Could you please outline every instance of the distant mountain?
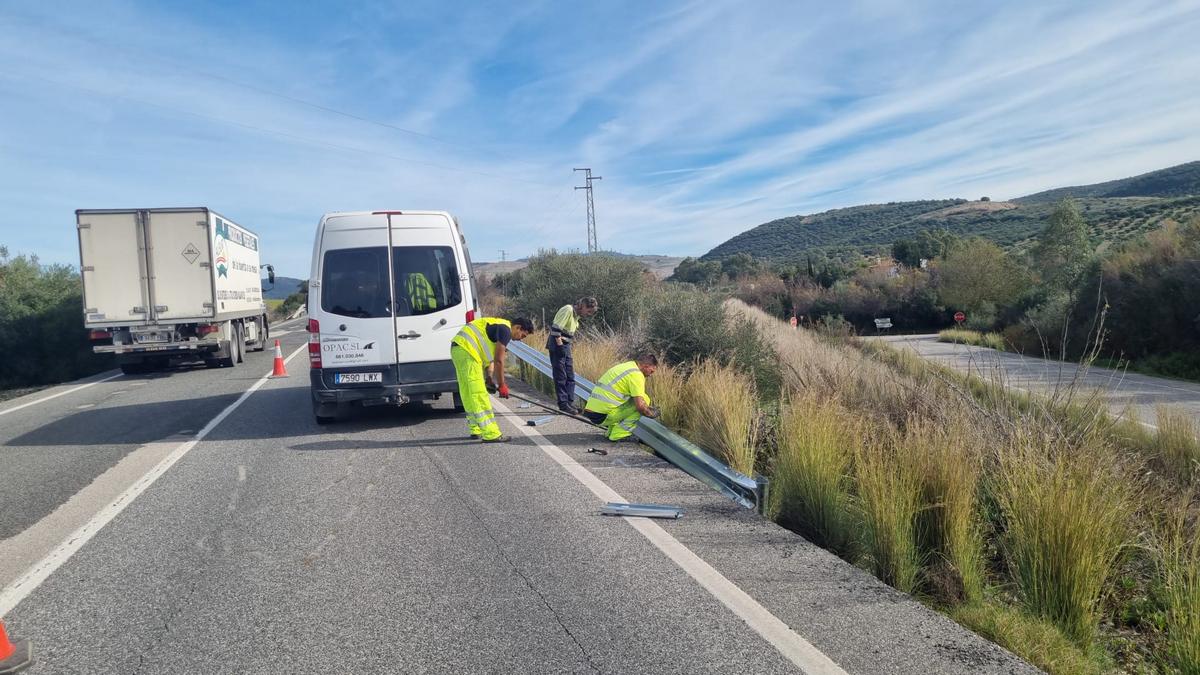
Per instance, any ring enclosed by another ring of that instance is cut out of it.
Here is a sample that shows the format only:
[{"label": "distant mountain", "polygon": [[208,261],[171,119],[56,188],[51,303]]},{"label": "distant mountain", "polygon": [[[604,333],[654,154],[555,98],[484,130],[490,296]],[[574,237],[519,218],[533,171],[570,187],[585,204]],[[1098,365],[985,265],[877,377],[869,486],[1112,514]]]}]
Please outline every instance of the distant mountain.
[{"label": "distant mountain", "polygon": [[1172,198],[1193,195],[1200,195],[1200,160],[1128,178],[1090,185],[1059,188],[1049,190],[1013,200],[1018,203],[1054,202],[1067,197],[1081,198],[1094,197],[1153,197]]},{"label": "distant mountain", "polygon": [[281,300],[298,291],[300,286],[306,280],[281,276],[277,276],[274,287],[267,291],[268,285],[264,279],[263,286],[264,289],[263,294],[264,299],[276,299]]},{"label": "distant mountain", "polygon": [[856,206],[805,216],[793,216],[767,222],[731,238],[705,254],[701,259],[720,259],[742,252],[764,259],[795,260],[817,251],[836,257],[850,257],[887,251],[895,240],[914,236],[919,230],[941,228],[962,235],[982,236],[1008,247],[1022,247],[1042,229],[1057,200],[1070,196],[1076,198],[1089,226],[1089,234],[1095,242],[1123,240],[1158,226],[1166,218],[1182,221],[1200,214],[1200,162],[1194,162],[1125,179],[1094,185],[1054,189],[1007,202],[954,200],[930,200]]}]

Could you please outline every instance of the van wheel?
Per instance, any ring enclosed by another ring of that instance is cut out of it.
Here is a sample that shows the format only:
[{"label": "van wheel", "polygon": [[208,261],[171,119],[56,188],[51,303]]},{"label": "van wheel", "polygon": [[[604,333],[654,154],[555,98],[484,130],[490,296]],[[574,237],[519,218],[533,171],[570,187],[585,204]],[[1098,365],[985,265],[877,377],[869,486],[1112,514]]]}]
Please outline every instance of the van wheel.
[{"label": "van wheel", "polygon": [[312,407],[315,420],[318,425],[327,425],[342,420],[342,407],[337,404],[328,404],[318,403],[315,399],[312,403]]},{"label": "van wheel", "polygon": [[466,411],[461,396],[457,393],[453,393],[453,399],[454,411],[458,413],[462,413]]}]

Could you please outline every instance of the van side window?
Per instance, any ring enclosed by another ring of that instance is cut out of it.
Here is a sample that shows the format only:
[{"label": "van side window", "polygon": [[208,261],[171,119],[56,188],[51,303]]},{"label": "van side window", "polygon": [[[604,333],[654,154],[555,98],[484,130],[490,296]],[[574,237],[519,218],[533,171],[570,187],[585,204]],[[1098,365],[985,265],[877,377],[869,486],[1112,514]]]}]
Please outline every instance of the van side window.
[{"label": "van side window", "polygon": [[393,248],[393,266],[395,285],[396,315],[400,317],[422,315],[444,310],[462,304],[461,283],[453,249],[447,246],[399,246]]},{"label": "van side window", "polygon": [[326,251],[323,264],[321,300],[321,309],[332,314],[358,318],[381,318],[390,317],[389,277],[387,266],[387,247],[368,247]]}]

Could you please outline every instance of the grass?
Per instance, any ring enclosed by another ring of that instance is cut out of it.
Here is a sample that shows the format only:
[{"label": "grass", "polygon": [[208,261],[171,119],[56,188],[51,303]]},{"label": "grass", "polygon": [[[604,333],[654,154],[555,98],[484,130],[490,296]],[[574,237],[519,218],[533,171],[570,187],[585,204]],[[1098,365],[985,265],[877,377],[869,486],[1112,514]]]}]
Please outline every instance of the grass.
[{"label": "grass", "polygon": [[959,344],[965,344],[989,348],[1004,352],[1008,348],[1003,335],[994,332],[982,333],[977,331],[962,329],[949,329],[938,332],[938,341]]},{"label": "grass", "polygon": [[686,377],[683,369],[662,363],[653,375],[647,378],[647,392],[651,399],[651,404],[660,410],[659,421],[668,427],[674,429],[681,429],[685,421],[686,401]]},{"label": "grass", "polygon": [[1034,665],[1048,672],[1058,675],[1097,675],[1109,670],[1109,664],[1093,650],[1086,650],[1076,645],[1059,630],[1054,624],[1028,615],[1016,608],[997,602],[976,602],[955,607],[950,610],[950,615],[954,620],[1016,654],[1022,655]]},{"label": "grass", "polygon": [[1165,590],[1167,613],[1166,629],[1167,637],[1167,660],[1183,673],[1200,673],[1200,532],[1196,531],[1194,523],[1189,527],[1189,515],[1186,507],[1180,506],[1160,531],[1160,569]]},{"label": "grass", "polygon": [[855,456],[855,474],[857,486],[857,503],[863,527],[863,544],[865,560],[874,575],[895,588],[910,593],[916,590],[923,562],[917,543],[917,519],[921,506],[921,486],[919,478],[911,462],[899,452],[895,442],[877,439],[860,446]]},{"label": "grass", "polygon": [[1195,478],[1200,470],[1200,428],[1192,416],[1180,410],[1160,405],[1157,409],[1157,432],[1153,437],[1155,453],[1169,475],[1182,483],[1187,484]]},{"label": "grass", "polygon": [[1132,543],[1130,536],[1130,519],[1136,508],[1134,488],[1117,469],[1103,464],[1113,458],[1104,454],[1099,439],[1092,448],[1071,445],[1035,432],[1024,432],[1001,457],[994,483],[1006,530],[1002,538],[1006,556],[1024,606],[1032,614],[1052,621],[1076,642],[1085,645],[1092,641],[1101,616],[1100,599],[1123,548]]},{"label": "grass", "polygon": [[713,361],[705,361],[697,366],[687,379],[685,393],[688,404],[684,426],[691,440],[722,457],[729,466],[746,475],[754,475],[759,426],[759,413],[753,383],[749,377],[732,366],[724,366]]},{"label": "grass", "polygon": [[776,519],[797,530],[815,543],[848,558],[854,556],[856,540],[850,518],[853,495],[851,473],[853,450],[860,442],[856,421],[838,404],[809,396],[795,398],[782,406],[778,431],[776,454],[770,494],[772,501],[771,510]]}]

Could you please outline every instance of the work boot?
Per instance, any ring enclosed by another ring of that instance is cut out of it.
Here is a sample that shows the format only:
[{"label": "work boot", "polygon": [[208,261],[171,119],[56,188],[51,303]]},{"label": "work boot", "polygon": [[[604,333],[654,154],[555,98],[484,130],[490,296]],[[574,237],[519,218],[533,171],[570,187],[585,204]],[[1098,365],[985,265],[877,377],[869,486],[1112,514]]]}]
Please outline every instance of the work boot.
[{"label": "work boot", "polygon": [[580,415],[580,410],[573,405],[560,405],[558,409],[562,412],[573,415]]},{"label": "work boot", "polygon": [[485,438],[481,440],[484,443],[506,443],[510,441],[510,437],[503,435],[495,438],[489,439]]},{"label": "work boot", "polygon": [[482,436],[478,433],[473,433],[468,436],[468,439],[473,440],[480,440]]}]

